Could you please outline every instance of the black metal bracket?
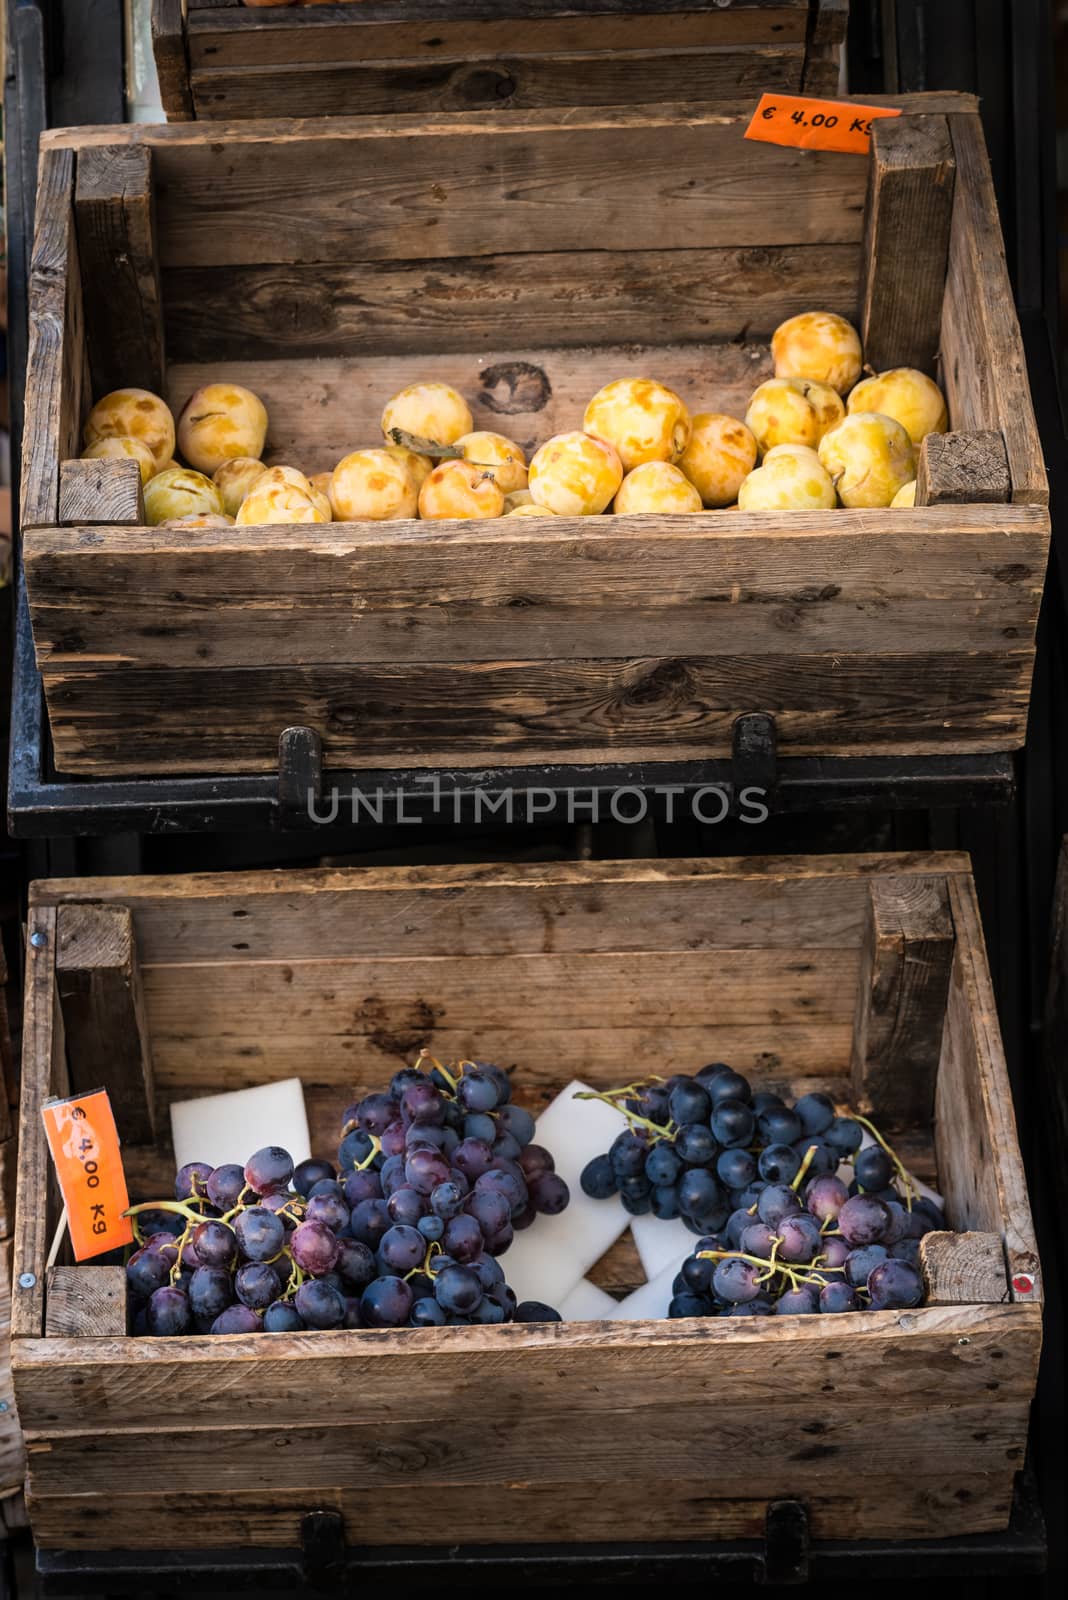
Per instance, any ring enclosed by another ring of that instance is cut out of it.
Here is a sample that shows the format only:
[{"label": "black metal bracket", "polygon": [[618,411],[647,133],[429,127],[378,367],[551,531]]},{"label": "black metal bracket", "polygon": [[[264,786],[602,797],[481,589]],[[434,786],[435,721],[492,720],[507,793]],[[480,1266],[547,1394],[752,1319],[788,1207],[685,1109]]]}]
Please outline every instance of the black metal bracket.
[{"label": "black metal bracket", "polygon": [[321,737],[312,729],[302,726],[285,728],[279,739],[278,790],[278,823],[284,829],[305,827],[314,820],[322,798],[323,780],[323,750]]},{"label": "black metal bracket", "polygon": [[766,713],[750,713],[739,716],[733,724],[731,765],[732,777],[732,813],[738,816],[746,795],[765,804],[770,812],[776,810],[778,786],[777,727],[773,716]]},{"label": "black metal bracket", "polygon": [[755,1575],[755,1581],[768,1586],[787,1586],[807,1584],[809,1577],[809,1520],[805,1506],[794,1500],[769,1502],[767,1509],[765,1528],[765,1548],[762,1567]]},{"label": "black metal bracket", "polygon": [[335,1511],[317,1510],[303,1515],[301,1525],[301,1538],[303,1574],[306,1582],[312,1589],[322,1592],[335,1592],[345,1573],[347,1558],[344,1524],[341,1514]]}]

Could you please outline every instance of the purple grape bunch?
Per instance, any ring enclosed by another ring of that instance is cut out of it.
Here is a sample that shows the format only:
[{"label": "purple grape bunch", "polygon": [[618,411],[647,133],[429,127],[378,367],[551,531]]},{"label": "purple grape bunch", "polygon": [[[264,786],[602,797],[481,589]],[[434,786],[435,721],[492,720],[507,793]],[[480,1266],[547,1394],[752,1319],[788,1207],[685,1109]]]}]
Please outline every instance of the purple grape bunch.
[{"label": "purple grape bunch", "polygon": [[[775,1092],[753,1092],[746,1077],[717,1062],[690,1076],[650,1079],[598,1096],[622,1110],[628,1121],[607,1152],[588,1162],[579,1182],[593,1199],[618,1195],[628,1213],[680,1220],[700,1239],[674,1280],[668,1317],[759,1315],[905,1309],[920,1305],[924,1291],[919,1266],[919,1238],[946,1225],[938,1204],[920,1194],[888,1144],[865,1117],[841,1114],[827,1094],[809,1092],[791,1105]],[[875,1142],[863,1145],[866,1128]]]},{"label": "purple grape bunch", "polygon": [[259,1151],[242,1166],[190,1162],[176,1174],[175,1199],[131,1208],[139,1245],[127,1262],[133,1333],[156,1336],[558,1321],[557,1311],[535,1302],[518,1303],[497,1260],[538,1214],[557,1215],[571,1198],[549,1151],[533,1142],[534,1119],[512,1102],[510,1078],[493,1064],[463,1062],[453,1069],[426,1058],[426,1063],[396,1072],[387,1090],[365,1096],[344,1112],[337,1164],[315,1158],[296,1164],[280,1146]]}]

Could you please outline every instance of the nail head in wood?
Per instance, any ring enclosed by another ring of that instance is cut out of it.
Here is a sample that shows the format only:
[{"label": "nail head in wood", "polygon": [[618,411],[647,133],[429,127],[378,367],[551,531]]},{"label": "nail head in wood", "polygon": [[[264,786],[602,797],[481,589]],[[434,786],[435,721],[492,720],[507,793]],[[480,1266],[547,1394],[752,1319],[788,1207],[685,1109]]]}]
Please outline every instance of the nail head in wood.
[{"label": "nail head in wood", "polygon": [[956,172],[952,141],[946,116],[904,114],[899,118],[878,119],[873,125],[865,221],[863,271],[859,320],[865,363],[877,372],[891,367],[910,366],[932,373],[939,345]]},{"label": "nail head in wood", "polygon": [[121,1266],[78,1266],[56,1266],[49,1271],[47,1282],[45,1337],[106,1337],[126,1334],[127,1329],[126,1270]]},{"label": "nail head in wood", "polygon": [[991,429],[971,432],[954,432],[927,435],[921,445],[918,457],[917,482],[915,504],[921,506],[968,504],[1009,503],[1012,490],[1006,446],[1002,434]]},{"label": "nail head in wood", "polygon": [[126,1143],[147,1143],[153,1139],[155,1124],[154,1080],[149,1037],[131,912],[124,906],[72,904],[60,908],[57,920],[57,981],[67,1040],[72,1093],[86,1092],[103,1086],[107,1088],[120,1137]]},{"label": "nail head in wood", "polygon": [[854,1094],[860,1104],[871,1108],[877,1119],[890,1125],[931,1119],[955,943],[955,932],[945,884],[937,879],[887,877],[871,881],[854,1023],[852,1070]]},{"label": "nail head in wood", "polygon": [[927,1234],[919,1242],[919,1258],[926,1291],[926,1304],[999,1304],[1010,1300],[1003,1245],[999,1235],[976,1232],[953,1233],[939,1231]]},{"label": "nail head in wood", "polygon": [[120,387],[137,386],[161,394],[164,377],[163,322],[152,185],[152,152],[143,144],[85,146],[78,150],[75,189],[75,217],[82,274],[91,373],[95,397]]},{"label": "nail head in wood", "polygon": [[69,526],[129,524],[144,527],[145,516],[140,465],[134,458],[122,459],[65,460],[60,467],[59,523]]}]

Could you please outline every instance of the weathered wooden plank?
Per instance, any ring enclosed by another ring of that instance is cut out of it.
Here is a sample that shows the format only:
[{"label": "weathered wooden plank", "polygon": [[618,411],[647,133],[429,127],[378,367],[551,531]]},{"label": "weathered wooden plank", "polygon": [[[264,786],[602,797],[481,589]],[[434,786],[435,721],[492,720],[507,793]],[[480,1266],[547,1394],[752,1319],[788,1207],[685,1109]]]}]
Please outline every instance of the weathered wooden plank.
[{"label": "weathered wooden plank", "polygon": [[917,506],[939,506],[951,504],[1005,503],[1011,501],[1012,487],[1004,439],[999,431],[927,434],[919,450],[915,502]]},{"label": "weathered wooden plank", "polygon": [[808,21],[808,0],[774,0],[769,4],[734,3],[728,8],[702,5],[691,1],[588,5],[546,0],[503,8],[495,4],[433,0],[413,6],[405,0],[366,0],[346,8],[343,15],[311,9],[302,16],[189,15],[189,52],[193,68],[259,68],[290,63],[324,64],[410,58],[417,60],[494,58],[512,52],[525,55],[581,50],[609,59],[614,52],[648,45],[652,39],[662,48],[700,49],[804,43]]},{"label": "weathered wooden plank", "polygon": [[953,426],[958,429],[991,429],[1002,432],[1008,455],[1014,503],[1048,504],[1048,485],[1031,398],[1025,357],[1008,272],[989,162],[978,117],[952,115],[950,122],[957,172],[941,338],[941,371]]},{"label": "weathered wooden plank", "polygon": [[[1042,1042],[1041,1112],[1046,1128],[1045,1149],[1054,1153],[1068,1137],[1068,1077],[1064,1068],[1068,1057],[1068,839],[1062,838],[1052,903],[1049,971]],[[1051,1168],[1059,1210],[1068,1204],[1068,1170],[1054,1161]]]},{"label": "weathered wooden plank", "polygon": [[[177,415],[194,389],[216,380],[242,383],[262,398],[270,417],[264,460],[299,465],[310,473],[332,469],[349,450],[380,443],[382,407],[390,396],[412,381],[443,381],[458,389],[471,407],[475,428],[505,432],[529,454],[554,433],[575,428],[593,392],[615,378],[651,373],[682,396],[692,411],[715,410],[743,418],[754,387],[772,373],[770,352],[764,343],[561,347],[556,348],[477,345],[462,352],[425,351],[413,342],[407,351],[367,351],[355,357],[291,358],[250,361],[175,363],[169,369],[165,396]],[[595,519],[585,518],[582,525],[588,530]],[[555,332],[555,318],[545,329]]]},{"label": "weathered wooden plank", "polygon": [[854,1098],[881,1122],[929,1121],[932,1114],[955,940],[946,887],[933,879],[896,881],[883,878],[870,885],[870,919],[862,947],[854,1029],[853,1078]]},{"label": "weathered wooden plank", "polygon": [[920,1239],[919,1253],[928,1304],[999,1304],[1009,1299],[1003,1244],[999,1234],[934,1232]]},{"label": "weathered wooden plank", "polygon": [[3,1237],[0,1241],[0,1526],[4,1526],[2,1512],[7,1498],[22,1487],[27,1469],[20,1422],[15,1402],[11,1360],[10,1322],[12,1297],[11,1274],[12,1240]]},{"label": "weathered wooden plank", "polygon": [[75,220],[83,279],[90,364],[94,392],[99,395],[124,386],[142,387],[156,394],[162,390],[164,367],[164,339],[155,222],[151,149],[143,145],[118,144],[86,148],[78,154],[75,193]]},{"label": "weathered wooden plank", "polygon": [[[1012,1465],[1002,1463],[962,1485],[911,1473],[899,1479],[875,1478],[869,1466],[839,1492],[812,1491],[809,1475],[797,1474],[798,1494],[803,1492],[812,1534],[816,1539],[944,1537],[949,1530],[961,1533],[995,1532],[1007,1527],[1012,1503]],[[561,1482],[551,1486],[435,1487],[434,1498],[439,1511],[428,1537],[445,1543],[617,1543],[621,1528],[634,1528],[634,1488],[617,1482]],[[152,1548],[152,1533],[167,1517],[173,1504],[163,1490],[111,1499],[106,1514],[92,1496],[29,1497],[35,1542],[39,1548],[79,1549]],[[662,1541],[763,1537],[767,1518],[767,1493],[754,1500],[723,1501],[710,1497],[707,1471],[695,1479],[657,1479],[656,1535]],[[192,1521],[220,1520],[233,1547],[300,1547],[301,1499],[291,1491],[270,1496],[261,1489],[184,1494],[182,1503]],[[316,1496],[319,1507],[336,1510],[359,1537],[377,1545],[406,1542],[411,1535],[388,1509],[389,1497],[332,1489]]]},{"label": "weathered wooden plank", "polygon": [[151,0],[151,33],[162,105],[169,121],[191,120],[194,114],[189,79],[189,65],[182,0]]},{"label": "weathered wooden plank", "polygon": [[72,1093],[85,1092],[101,1087],[107,1087],[120,1138],[131,1143],[151,1139],[156,1125],[151,1051],[133,923],[127,908],[77,903],[62,907],[58,912],[56,973],[68,1047]]},{"label": "weathered wooden plank", "polygon": [[47,1276],[45,1337],[86,1338],[124,1336],[127,1331],[127,1289],[125,1269],[121,1266],[78,1266],[53,1266]]},{"label": "weathered wooden plank", "polygon": [[842,80],[842,66],[849,11],[849,0],[815,0],[814,11],[810,24],[803,80],[803,91],[806,95],[838,98]]},{"label": "weathered wooden plank", "polygon": [[932,372],[939,345],[956,172],[948,121],[944,116],[904,116],[877,120],[873,125],[865,224],[864,269],[860,305],[860,332],[866,363],[877,371],[898,366],[911,366]]},{"label": "weathered wooden plank", "polygon": [[62,1020],[56,993],[55,974],[57,913],[54,907],[30,909],[27,919],[24,1032],[15,1245],[12,1273],[15,1287],[11,1315],[12,1339],[39,1337],[43,1331],[45,1263],[57,1212],[49,1203],[50,1190],[54,1190],[41,1110],[42,1101],[51,1095],[64,1096],[68,1091]]},{"label": "weathered wooden plank", "polygon": [[[278,669],[158,670],[122,667],[112,670],[57,669],[49,673],[47,691],[58,766],[72,773],[253,772],[276,768],[278,731],[289,725],[311,726],[322,735],[328,764],[354,770],[399,767],[535,765],[550,755],[564,763],[586,763],[624,752],[630,760],[672,760],[688,753],[727,755],[738,714],[758,709],[776,716],[780,749],[795,754],[910,754],[938,749],[960,753],[1016,749],[1024,738],[1034,652],[1026,649],[970,654],[712,656],[659,659],[303,667]],[[332,816],[329,795],[319,818]]]},{"label": "weathered wooden plank", "polygon": [[970,880],[955,878],[947,883],[957,942],[936,1093],[935,1134],[941,1189],[945,1197],[947,1222],[955,1229],[998,1234],[1003,1241],[1013,1298],[1029,1303],[1042,1301],[1041,1276],[1011,1096],[974,886]]},{"label": "weathered wooden plank", "polygon": [[70,150],[41,151],[35,237],[30,269],[29,298],[29,341],[25,405],[27,447],[22,453],[20,518],[23,528],[57,521],[60,462],[78,454],[82,411],[89,394],[80,278],[72,214],[74,159]]},{"label": "weathered wooden plank", "polygon": [[464,112],[481,108],[622,105],[674,102],[707,103],[746,91],[800,93],[805,57],[804,45],[737,46],[702,49],[636,48],[629,51],[525,54],[513,35],[500,55],[418,56],[411,60],[357,61],[302,65],[194,69],[191,78],[191,93],[198,118],[257,117],[270,105],[299,109],[302,115],[350,115],[355,109],[371,116],[391,112]]},{"label": "weathered wooden plank", "polygon": [[[625,274],[608,268],[603,250],[516,254],[447,260],[176,268],[164,273],[163,289],[171,359],[177,362],[252,361],[326,355],[333,358],[473,351],[485,362],[485,351],[543,344],[548,328],[556,342],[581,346],[768,339],[781,321],[816,304],[851,315],[861,262],[858,243],[830,245],[628,251]],[[719,352],[704,351],[704,370],[713,374]]]},{"label": "weathered wooden plank", "polygon": [[[134,916],[142,965],[157,966],[176,962],[287,959],[297,950],[313,950],[321,960],[381,953],[384,943],[406,955],[627,951],[757,945],[763,947],[860,947],[870,879],[883,876],[937,878],[971,871],[968,855],[951,852],[884,854],[561,862],[287,870],[284,874],[244,872],[144,875],[93,880],[95,901],[126,906]],[[60,905],[85,899],[84,879],[52,879],[29,885],[33,906]],[[184,915],[189,902],[196,905],[196,916]]]},{"label": "weathered wooden plank", "polygon": [[[333,1427],[303,1427],[287,1416],[271,1425],[264,1440],[301,1463],[301,1490],[315,1495],[337,1489],[374,1495],[415,1485],[427,1489],[523,1481],[530,1485],[559,1483],[562,1470],[572,1479],[603,1483],[617,1481],[620,1431],[648,1417],[642,1409],[573,1411],[563,1389],[555,1406],[508,1406],[495,1416],[492,1450],[480,1429],[458,1429],[454,1413],[396,1422],[378,1411],[363,1421],[343,1416]],[[656,1411],[656,1426],[642,1429],[643,1472],[654,1482],[686,1463],[717,1462],[715,1498],[723,1501],[792,1495],[797,1489],[811,1447],[815,1394],[777,1404],[775,1429],[759,1426],[763,1408],[739,1398],[726,1407],[667,1402]],[[68,1493],[92,1464],[93,1493],[106,1503],[151,1480],[164,1460],[173,1493],[184,1495],[203,1487],[205,1434],[193,1411],[186,1429],[173,1427],[173,1419],[165,1412],[157,1429],[143,1432],[105,1430],[88,1438],[54,1436],[42,1451],[28,1438],[29,1486],[33,1502]],[[1022,1467],[1026,1432],[1026,1406],[998,1404],[980,1392],[972,1403],[940,1408],[937,1426],[923,1429],[923,1474],[929,1478],[960,1479]],[[875,1471],[887,1485],[909,1478],[916,1464],[917,1428],[923,1418],[913,1402],[876,1410],[871,1403],[850,1407],[838,1402],[833,1423],[834,1454],[820,1459],[819,1483],[826,1494],[846,1491],[865,1470]],[[248,1488],[248,1447],[258,1444],[257,1433],[243,1426],[211,1433],[212,1489],[221,1494]],[[880,1443],[878,1465],[866,1460],[877,1417]]]},{"label": "weathered wooden plank", "polygon": [[622,638],[634,655],[703,655],[712,644],[721,657],[923,652],[935,638],[942,652],[1019,650],[1034,638],[1049,538],[1043,513],[955,508],[947,512],[878,515],[870,512],[718,514],[689,518],[554,519],[534,523],[374,524],[256,529],[195,530],[130,529],[36,530],[26,542],[25,558],[38,661],[45,675],[123,665],[169,668],[314,666],[321,662],[572,660],[617,656]]},{"label": "weathered wooden plank", "polygon": [[[690,1383],[706,1392],[710,1366],[751,1404],[782,1403],[782,1360],[792,1358],[803,1374],[817,1361],[830,1388],[817,1392],[819,1405],[857,1412],[907,1403],[920,1410],[969,1403],[993,1381],[1001,1403],[1013,1406],[1030,1399],[1041,1334],[1040,1308],[1011,1304],[920,1308],[909,1314],[873,1312],[844,1322],[827,1317],[762,1319],[758,1334],[739,1335],[737,1318],[553,1325],[513,1324],[491,1329],[393,1330],[271,1336],[233,1336],[224,1348],[203,1337],[20,1341],[16,1356],[16,1381],[27,1439],[100,1434],[116,1427],[152,1433],[161,1427],[159,1395],[180,1384],[189,1401],[175,1422],[194,1416],[205,1431],[272,1427],[299,1392],[301,1424],[328,1429],[348,1419],[338,1414],[337,1395],[356,1382],[367,1407],[382,1415],[417,1420],[428,1415],[425,1394],[446,1395],[459,1412],[481,1394],[484,1406],[515,1407],[517,1380],[531,1405],[547,1405],[563,1391],[577,1413],[630,1411],[651,1416]],[[422,1393],[412,1386],[412,1359],[417,1362]]]},{"label": "weathered wooden plank", "polygon": [[79,459],[61,462],[59,485],[59,521],[66,525],[128,524],[144,526],[145,519],[140,462],[130,459]]}]

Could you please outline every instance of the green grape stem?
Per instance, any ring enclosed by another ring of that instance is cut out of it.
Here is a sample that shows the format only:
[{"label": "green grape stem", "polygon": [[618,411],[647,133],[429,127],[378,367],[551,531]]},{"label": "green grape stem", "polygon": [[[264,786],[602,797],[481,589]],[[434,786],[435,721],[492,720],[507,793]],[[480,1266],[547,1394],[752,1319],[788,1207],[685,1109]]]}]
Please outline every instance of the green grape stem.
[{"label": "green grape stem", "polygon": [[699,1259],[710,1259],[718,1262],[730,1258],[739,1259],[766,1270],[758,1281],[763,1282],[778,1274],[789,1281],[791,1288],[795,1290],[803,1286],[822,1287],[822,1281],[817,1277],[811,1276],[791,1265],[776,1259],[774,1243],[771,1258],[763,1258],[732,1250],[720,1251],[698,1251],[697,1255]]},{"label": "green grape stem", "polygon": [[581,1100],[598,1100],[610,1105],[624,1116],[630,1126],[647,1130],[657,1142],[673,1142],[678,1129],[674,1123],[669,1123],[665,1128],[617,1103],[617,1097],[622,1097],[632,1093],[632,1085],[625,1088],[605,1092],[591,1091],[578,1091],[572,1097]]},{"label": "green grape stem", "polygon": [[816,1152],[817,1147],[814,1143],[808,1147],[798,1172],[790,1187],[797,1192],[811,1164]]},{"label": "green grape stem", "polygon": [[838,1113],[861,1124],[872,1136],[890,1158],[905,1187],[906,1209],[911,1213],[914,1195],[919,1193],[917,1182],[908,1171],[886,1139],[872,1121],[855,1111],[846,1108]]}]

